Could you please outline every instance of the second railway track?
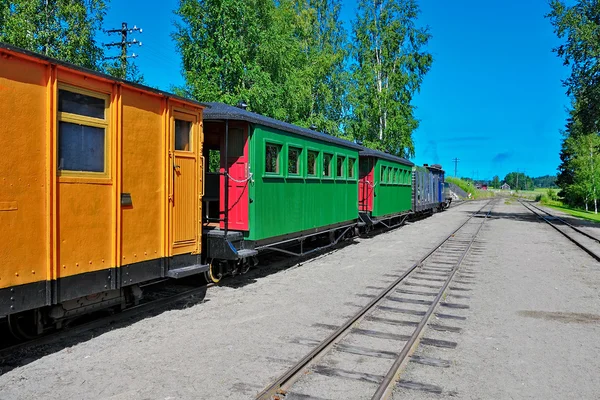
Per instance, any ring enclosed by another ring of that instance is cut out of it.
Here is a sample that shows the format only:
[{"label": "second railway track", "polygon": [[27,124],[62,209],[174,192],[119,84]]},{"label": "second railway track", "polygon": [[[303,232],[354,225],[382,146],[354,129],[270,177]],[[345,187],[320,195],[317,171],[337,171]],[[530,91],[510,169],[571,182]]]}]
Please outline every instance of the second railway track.
[{"label": "second railway track", "polygon": [[[445,347],[454,347],[455,343],[442,340],[422,338],[425,327],[443,331],[455,331],[456,327],[430,322],[431,317],[435,315],[440,321],[461,320],[465,318],[451,311],[469,307],[463,304],[444,301],[448,290],[460,293],[469,289],[451,284],[464,259],[471,249],[481,229],[494,207],[494,200],[487,203],[401,275],[377,295],[363,295],[373,299],[340,327],[329,327],[336,330],[297,363],[257,395],[256,399],[333,398],[366,398],[379,399],[390,398],[399,376],[414,349],[421,343]],[[458,294],[457,298],[468,296]]]},{"label": "second railway track", "polygon": [[519,200],[519,201],[523,206],[564,236],[592,257],[597,261],[600,261],[600,239],[561,218],[554,215],[545,210],[530,203],[530,202]]}]

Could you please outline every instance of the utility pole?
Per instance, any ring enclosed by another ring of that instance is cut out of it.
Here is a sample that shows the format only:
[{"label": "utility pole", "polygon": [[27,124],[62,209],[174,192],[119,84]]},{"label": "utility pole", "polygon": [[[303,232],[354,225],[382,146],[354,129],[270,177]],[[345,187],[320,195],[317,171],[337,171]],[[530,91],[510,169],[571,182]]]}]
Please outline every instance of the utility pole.
[{"label": "utility pole", "polygon": [[457,177],[457,165],[460,160],[458,158],[454,158],[453,161],[455,165],[454,169],[455,171],[454,176]]},{"label": "utility pole", "polygon": [[129,46],[138,44],[136,45],[142,46],[142,42],[135,39],[128,41],[128,33],[132,33],[138,31],[141,35],[142,29],[135,26],[135,24],[133,28],[128,28],[127,22],[123,22],[121,29],[115,29],[104,31],[108,34],[121,34],[121,41],[117,42],[107,43],[103,45],[106,47],[121,47],[121,55],[112,57],[105,57],[104,60],[117,59],[121,59],[121,78],[126,78],[127,72],[127,58],[135,58],[138,56],[134,53],[131,55],[127,55],[127,47],[131,47]]}]

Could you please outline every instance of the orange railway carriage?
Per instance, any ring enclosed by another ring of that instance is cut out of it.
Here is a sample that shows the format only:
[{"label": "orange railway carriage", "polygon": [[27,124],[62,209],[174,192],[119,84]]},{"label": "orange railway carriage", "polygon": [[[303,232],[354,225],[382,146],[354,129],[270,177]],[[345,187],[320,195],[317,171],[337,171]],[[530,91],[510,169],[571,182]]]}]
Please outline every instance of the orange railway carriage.
[{"label": "orange railway carriage", "polygon": [[28,322],[35,321],[38,332],[42,322],[60,324],[61,319],[95,308],[134,301],[139,294],[138,283],[162,277],[176,278],[206,271],[200,260],[203,177],[203,159],[202,104],[173,95],[54,60],[0,43],[0,318],[7,315],[9,325],[18,331]]}]

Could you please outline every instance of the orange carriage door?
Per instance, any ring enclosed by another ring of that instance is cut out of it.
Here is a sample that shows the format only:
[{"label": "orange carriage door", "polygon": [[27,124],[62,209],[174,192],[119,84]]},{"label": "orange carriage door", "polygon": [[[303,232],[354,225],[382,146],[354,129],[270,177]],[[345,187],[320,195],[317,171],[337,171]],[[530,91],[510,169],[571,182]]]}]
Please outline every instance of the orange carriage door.
[{"label": "orange carriage door", "polygon": [[178,112],[174,112],[172,127],[173,137],[172,142],[173,150],[171,154],[172,168],[171,200],[172,208],[171,221],[172,243],[172,255],[193,252],[197,250],[198,236],[198,152],[199,147],[198,140],[197,116]]},{"label": "orange carriage door", "polygon": [[[235,125],[226,120],[226,132],[222,139],[221,148],[227,153],[227,157],[221,157],[221,187],[220,202],[221,218],[227,218],[227,229],[239,231],[248,231],[248,218],[249,198],[248,200],[249,184],[248,138],[247,126]],[[221,221],[220,228],[225,229],[225,221]],[[226,171],[228,176],[224,175]]]}]

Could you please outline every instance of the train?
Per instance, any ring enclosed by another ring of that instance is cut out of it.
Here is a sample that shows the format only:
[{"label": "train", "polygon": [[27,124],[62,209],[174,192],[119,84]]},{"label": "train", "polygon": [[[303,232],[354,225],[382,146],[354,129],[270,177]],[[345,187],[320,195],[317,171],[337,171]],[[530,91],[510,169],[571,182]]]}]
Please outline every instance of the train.
[{"label": "train", "polygon": [[203,103],[93,71],[5,44],[0,43],[0,178],[0,317],[16,337],[31,337],[60,326],[66,320],[101,308],[122,307],[137,303],[143,294],[140,285],[163,279],[177,279],[202,274],[215,283],[228,274],[242,273],[257,264],[259,252],[279,252],[292,255],[305,255],[379,226],[389,228],[400,225],[411,215],[429,214],[447,208],[451,201],[444,188],[444,171],[440,165],[416,166],[409,160],[365,147],[357,143],[250,112],[244,104]]}]

